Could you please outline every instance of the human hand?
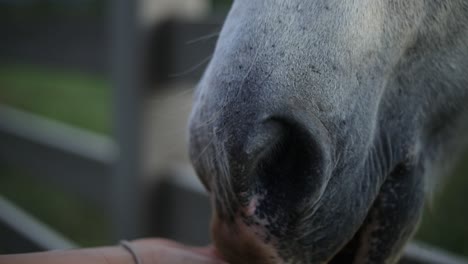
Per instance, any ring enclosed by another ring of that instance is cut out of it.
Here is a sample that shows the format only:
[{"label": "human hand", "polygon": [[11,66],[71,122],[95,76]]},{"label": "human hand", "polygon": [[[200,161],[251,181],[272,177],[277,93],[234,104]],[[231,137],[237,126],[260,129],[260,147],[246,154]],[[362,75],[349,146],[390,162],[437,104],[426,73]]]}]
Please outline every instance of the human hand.
[{"label": "human hand", "polygon": [[[71,264],[79,264],[83,263],[96,264],[136,264],[129,251],[120,246],[110,246],[104,247],[81,249],[48,251],[43,252],[11,255],[0,255],[0,264]],[[199,264],[227,264],[216,252],[214,247],[192,247],[183,245],[173,241],[162,239],[141,239],[130,242],[133,251],[144,264],[180,264],[184,263]]]}]

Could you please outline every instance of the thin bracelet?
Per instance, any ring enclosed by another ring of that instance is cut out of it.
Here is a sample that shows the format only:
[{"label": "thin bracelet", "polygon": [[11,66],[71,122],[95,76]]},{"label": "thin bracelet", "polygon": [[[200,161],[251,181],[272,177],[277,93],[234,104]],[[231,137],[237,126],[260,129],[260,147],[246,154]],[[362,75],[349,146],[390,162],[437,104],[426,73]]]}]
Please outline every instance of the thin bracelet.
[{"label": "thin bracelet", "polygon": [[136,253],[135,249],[134,248],[130,242],[126,240],[122,240],[118,243],[131,254],[133,259],[135,263],[136,264],[143,264],[143,263],[140,259]]}]

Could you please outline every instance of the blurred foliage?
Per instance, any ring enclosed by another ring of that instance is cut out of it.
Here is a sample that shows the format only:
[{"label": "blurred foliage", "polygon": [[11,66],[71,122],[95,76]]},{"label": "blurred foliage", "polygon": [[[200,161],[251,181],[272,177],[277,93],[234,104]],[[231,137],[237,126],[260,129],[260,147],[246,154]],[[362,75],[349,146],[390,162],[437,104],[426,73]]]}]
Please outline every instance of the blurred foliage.
[{"label": "blurred foliage", "polygon": [[108,221],[100,208],[96,208],[93,204],[88,203],[81,199],[58,187],[42,181],[33,177],[28,177],[28,172],[0,164],[0,194],[11,201],[30,214],[36,217],[59,232],[78,244],[84,246],[91,246],[104,245],[110,243],[110,233]]},{"label": "blurred foliage", "polygon": [[109,133],[111,124],[110,115],[111,108],[110,101],[110,93],[109,84],[102,78],[69,71],[22,65],[0,65],[0,103],[11,105],[20,109],[32,112],[77,126],[101,133]]},{"label": "blurred foliage", "polygon": [[232,2],[232,0],[212,0],[213,7],[216,9],[228,9]]},{"label": "blurred foliage", "polygon": [[441,182],[439,193],[436,193],[432,200],[428,202],[427,208],[425,212],[421,226],[416,236],[416,238],[429,243],[440,246],[449,250],[463,255],[468,256],[468,204],[465,199],[468,183],[468,151],[466,151],[451,177],[448,177]]}]

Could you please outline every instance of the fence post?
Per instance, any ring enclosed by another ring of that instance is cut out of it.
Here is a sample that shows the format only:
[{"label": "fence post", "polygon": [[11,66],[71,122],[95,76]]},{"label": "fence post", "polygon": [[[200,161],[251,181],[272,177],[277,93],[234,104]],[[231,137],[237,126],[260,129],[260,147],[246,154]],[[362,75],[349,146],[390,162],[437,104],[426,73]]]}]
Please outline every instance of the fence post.
[{"label": "fence post", "polygon": [[143,98],[142,94],[143,90],[141,62],[141,32],[138,19],[138,8],[141,1],[133,0],[115,0],[109,1],[111,13],[111,62],[114,108],[114,120],[115,140],[119,149],[119,153],[115,162],[113,179],[111,183],[112,189],[110,206],[114,239],[131,239],[142,235],[143,226],[142,215],[142,197],[140,184],[142,179],[141,152],[141,138]]}]

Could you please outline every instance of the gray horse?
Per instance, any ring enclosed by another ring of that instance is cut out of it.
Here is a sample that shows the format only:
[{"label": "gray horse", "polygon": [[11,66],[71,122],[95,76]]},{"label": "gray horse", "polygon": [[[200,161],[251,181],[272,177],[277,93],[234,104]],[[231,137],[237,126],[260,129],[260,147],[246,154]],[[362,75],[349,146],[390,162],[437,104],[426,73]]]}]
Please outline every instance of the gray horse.
[{"label": "gray horse", "polygon": [[214,243],[230,263],[395,263],[402,249],[417,227],[425,199],[436,186],[463,147],[468,127],[468,1],[458,0],[235,0],[222,30],[214,56],[197,89],[190,124],[190,155],[196,171],[210,193],[214,211],[212,227]]}]

